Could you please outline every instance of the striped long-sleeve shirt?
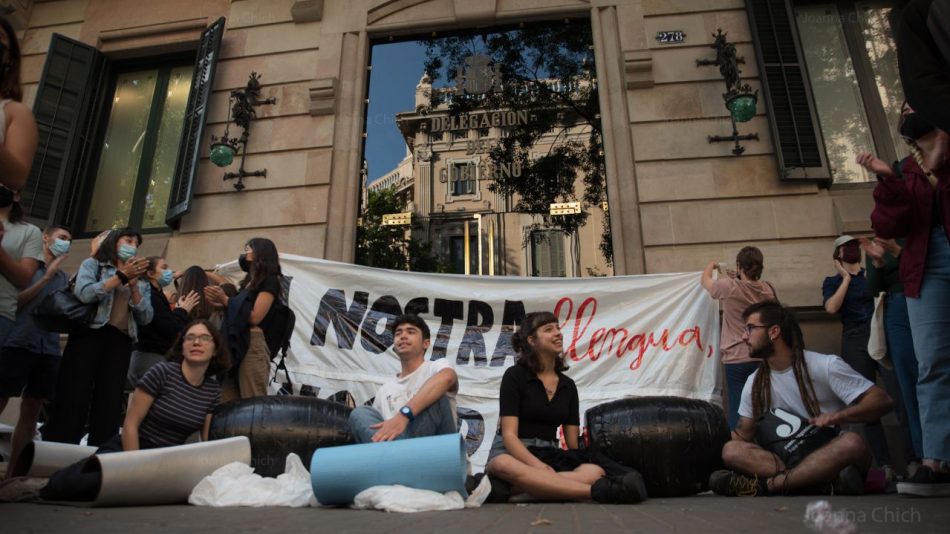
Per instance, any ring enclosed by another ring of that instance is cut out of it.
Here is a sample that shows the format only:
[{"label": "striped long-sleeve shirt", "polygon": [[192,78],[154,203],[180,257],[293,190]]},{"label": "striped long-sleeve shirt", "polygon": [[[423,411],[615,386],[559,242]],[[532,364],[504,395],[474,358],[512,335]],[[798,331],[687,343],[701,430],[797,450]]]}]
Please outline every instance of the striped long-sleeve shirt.
[{"label": "striped long-sleeve shirt", "polygon": [[140,440],[161,447],[183,444],[189,435],[202,429],[205,417],[220,401],[220,385],[213,377],[207,376],[201,386],[194,386],[188,383],[182,373],[181,364],[173,362],[161,362],[151,368],[136,386],[155,398],[153,403],[139,429]]}]

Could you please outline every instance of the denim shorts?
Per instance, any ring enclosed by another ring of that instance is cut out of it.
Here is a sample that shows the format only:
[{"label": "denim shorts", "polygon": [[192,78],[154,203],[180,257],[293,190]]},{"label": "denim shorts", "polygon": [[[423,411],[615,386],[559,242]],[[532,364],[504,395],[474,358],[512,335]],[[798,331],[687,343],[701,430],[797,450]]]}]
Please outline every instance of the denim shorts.
[{"label": "denim shorts", "polygon": [[[505,448],[502,435],[499,432],[494,438],[486,463],[486,466],[493,459],[498,456],[504,454],[509,454]],[[554,441],[546,440],[535,438],[520,438],[520,441],[527,447],[542,447],[559,448],[559,444]]]}]

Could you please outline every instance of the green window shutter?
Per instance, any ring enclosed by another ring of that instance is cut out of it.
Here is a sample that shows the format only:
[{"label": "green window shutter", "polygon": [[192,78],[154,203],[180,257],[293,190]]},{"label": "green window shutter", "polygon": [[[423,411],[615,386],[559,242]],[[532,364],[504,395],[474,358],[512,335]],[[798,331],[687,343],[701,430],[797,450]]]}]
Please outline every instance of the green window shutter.
[{"label": "green window shutter", "polygon": [[107,82],[107,61],[95,48],[58,34],[53,34],[33,106],[38,129],[38,145],[26,187],[22,193],[22,205],[32,221],[44,228],[50,224],[72,222],[72,212],[80,203],[71,201],[78,194],[88,161],[89,146],[94,140],[103,87]]},{"label": "green window shutter", "polygon": [[176,224],[181,217],[190,212],[194,181],[197,174],[201,149],[200,145],[205,127],[208,106],[213,86],[221,39],[225,28],[225,18],[221,17],[202,33],[195,64],[192,83],[185,115],[184,123],[172,187],[166,214],[166,223],[172,226]]},{"label": "green window shutter", "polygon": [[764,90],[767,109],[771,120],[771,131],[780,170],[783,179],[830,180],[831,176],[815,110],[811,88],[791,7],[790,0],[747,0],[746,4]]}]

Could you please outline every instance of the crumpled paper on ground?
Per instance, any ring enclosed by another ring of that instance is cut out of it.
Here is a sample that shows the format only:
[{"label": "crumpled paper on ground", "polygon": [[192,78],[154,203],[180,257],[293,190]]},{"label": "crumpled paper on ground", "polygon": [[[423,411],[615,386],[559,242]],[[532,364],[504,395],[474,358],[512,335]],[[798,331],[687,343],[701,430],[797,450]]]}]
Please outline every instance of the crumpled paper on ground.
[{"label": "crumpled paper on ground", "polygon": [[805,525],[814,532],[822,534],[854,534],[858,531],[857,527],[849,518],[845,510],[841,510],[835,511],[827,500],[818,500],[810,502],[807,506],[804,519]]},{"label": "crumpled paper on ground", "polygon": [[189,504],[200,506],[225,507],[241,506],[256,507],[273,506],[296,507],[319,506],[312,492],[310,476],[298,455],[291,453],[286,457],[285,472],[276,478],[263,477],[254,473],[252,467],[239,462],[230,463],[218,469],[197,484],[188,499]]},{"label": "crumpled paper on ground", "polygon": [[416,489],[398,485],[382,485],[371,487],[357,494],[351,507],[355,509],[374,509],[392,512],[408,513],[432,511],[459,510],[465,508],[465,502],[457,491],[450,491],[443,494],[430,490]]}]

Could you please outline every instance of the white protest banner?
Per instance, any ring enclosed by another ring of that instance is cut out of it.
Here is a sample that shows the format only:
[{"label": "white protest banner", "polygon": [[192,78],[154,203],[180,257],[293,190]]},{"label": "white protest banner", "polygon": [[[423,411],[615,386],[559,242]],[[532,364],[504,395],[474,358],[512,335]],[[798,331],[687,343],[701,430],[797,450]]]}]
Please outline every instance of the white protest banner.
[{"label": "white protest banner", "polygon": [[[358,406],[373,398],[379,386],[396,375],[401,367],[391,348],[390,320],[404,312],[417,312],[428,324],[433,335],[427,359],[448,358],[459,376],[458,408],[473,465],[480,468],[486,459],[497,424],[499,384],[506,368],[515,362],[510,338],[526,312],[552,310],[561,322],[567,372],[579,389],[581,417],[591,406],[629,396],[667,395],[698,399],[719,404],[718,366],[719,324],[717,303],[700,287],[700,273],[580,278],[542,278],[470,276],[392,271],[284,254],[280,255],[283,274],[290,277],[289,302],[298,319],[286,364],[296,393],[315,394],[321,398],[351,396]],[[237,275],[236,262],[221,267],[222,274]]]}]

